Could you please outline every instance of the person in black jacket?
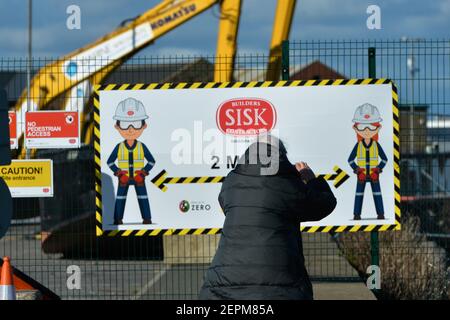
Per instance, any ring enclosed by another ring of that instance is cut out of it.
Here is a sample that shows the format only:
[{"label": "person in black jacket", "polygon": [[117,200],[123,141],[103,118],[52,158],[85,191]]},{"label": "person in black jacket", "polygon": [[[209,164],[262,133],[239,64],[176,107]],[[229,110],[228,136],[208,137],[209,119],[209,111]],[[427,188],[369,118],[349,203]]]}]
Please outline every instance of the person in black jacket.
[{"label": "person in black jacket", "polygon": [[199,295],[199,299],[248,299],[253,300],[270,299],[309,300],[313,299],[312,285],[305,267],[300,229],[300,222],[321,220],[331,213],[336,205],[336,200],[327,182],[322,178],[317,178],[305,162],[291,164],[288,159],[286,150],[282,142],[271,135],[252,144],[240,158],[237,166],[227,175],[218,198],[225,215],[225,219],[221,237],[216,254],[207,272]]}]

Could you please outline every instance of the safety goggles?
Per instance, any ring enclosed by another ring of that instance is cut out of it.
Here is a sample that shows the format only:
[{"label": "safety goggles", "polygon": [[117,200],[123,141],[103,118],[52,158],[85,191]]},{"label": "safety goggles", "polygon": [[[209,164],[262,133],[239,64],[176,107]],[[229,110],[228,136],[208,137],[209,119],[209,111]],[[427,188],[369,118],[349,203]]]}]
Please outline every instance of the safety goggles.
[{"label": "safety goggles", "polygon": [[369,124],[356,124],[354,127],[359,131],[364,131],[366,128],[370,130],[371,131],[375,131],[380,127],[378,126],[377,126]]},{"label": "safety goggles", "polygon": [[120,129],[125,130],[130,129],[128,128],[132,127],[137,130],[141,129],[143,126],[143,121],[141,120],[137,121],[132,121],[134,122],[126,121],[119,121],[119,125]]}]

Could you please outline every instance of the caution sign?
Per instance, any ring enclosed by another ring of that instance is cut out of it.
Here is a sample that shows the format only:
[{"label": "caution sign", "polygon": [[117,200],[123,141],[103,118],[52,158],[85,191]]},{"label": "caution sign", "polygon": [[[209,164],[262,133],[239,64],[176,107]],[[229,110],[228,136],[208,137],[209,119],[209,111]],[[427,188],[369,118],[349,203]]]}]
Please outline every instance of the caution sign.
[{"label": "caution sign", "polygon": [[96,86],[93,98],[94,106],[96,181],[96,235],[121,236],[212,234],[220,232],[225,218],[217,198],[228,173],[236,167],[239,159],[259,135],[270,133],[284,141],[290,163],[306,161],[316,175],[327,181],[337,199],[337,206],[330,215],[319,221],[303,222],[299,228],[304,232],[345,232],[400,230],[399,129],[398,94],[395,86],[389,79],[341,79],[337,80],[311,80],[251,82],[138,84],[105,85]]},{"label": "caution sign", "polygon": [[17,116],[15,111],[9,111],[8,113],[9,123],[10,143],[11,149],[17,149],[18,145],[17,136]]},{"label": "caution sign", "polygon": [[0,166],[0,175],[9,187],[12,197],[53,197],[53,164],[51,159],[40,159],[38,160],[13,160],[10,166]]},{"label": "caution sign", "polygon": [[79,119],[78,112],[74,111],[38,111],[34,112],[27,112],[25,116],[25,123],[26,129],[25,138],[26,148],[78,148],[80,144],[79,133]]}]

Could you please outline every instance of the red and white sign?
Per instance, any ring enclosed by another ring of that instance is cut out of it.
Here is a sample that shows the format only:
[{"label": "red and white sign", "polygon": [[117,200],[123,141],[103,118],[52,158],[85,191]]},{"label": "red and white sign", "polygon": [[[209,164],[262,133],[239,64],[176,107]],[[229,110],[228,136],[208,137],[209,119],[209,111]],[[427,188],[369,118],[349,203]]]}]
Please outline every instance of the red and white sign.
[{"label": "red and white sign", "polygon": [[269,101],[258,98],[240,98],[236,99],[228,100],[221,104],[217,110],[216,115],[217,126],[223,133],[238,136],[252,136],[271,131],[274,127],[276,122],[276,111],[273,105]]},{"label": "red and white sign", "polygon": [[17,149],[18,145],[17,134],[17,116],[15,111],[10,111],[8,112],[9,122],[9,127],[10,141],[10,145],[11,149]]},{"label": "red and white sign", "polygon": [[77,111],[37,111],[35,112],[27,112],[25,118],[26,133],[25,138],[27,148],[77,148],[80,146],[79,131],[79,117]]}]

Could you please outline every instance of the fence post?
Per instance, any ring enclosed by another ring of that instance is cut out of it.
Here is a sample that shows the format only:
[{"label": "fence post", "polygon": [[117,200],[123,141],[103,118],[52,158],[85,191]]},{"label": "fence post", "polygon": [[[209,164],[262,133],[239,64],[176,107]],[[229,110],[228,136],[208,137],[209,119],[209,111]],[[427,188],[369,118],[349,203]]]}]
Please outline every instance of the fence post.
[{"label": "fence post", "polygon": [[281,66],[282,80],[289,80],[289,40],[283,40],[282,45],[282,61]]},{"label": "fence post", "polygon": [[[379,266],[379,243],[378,232],[376,231],[372,231],[371,234],[371,265]],[[369,47],[368,50],[368,68],[369,78],[376,78],[376,49],[373,47]],[[376,289],[371,290],[375,293],[379,291]]]}]

